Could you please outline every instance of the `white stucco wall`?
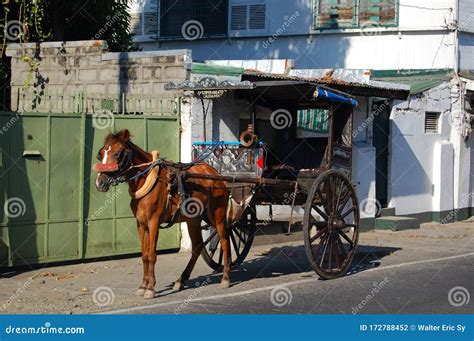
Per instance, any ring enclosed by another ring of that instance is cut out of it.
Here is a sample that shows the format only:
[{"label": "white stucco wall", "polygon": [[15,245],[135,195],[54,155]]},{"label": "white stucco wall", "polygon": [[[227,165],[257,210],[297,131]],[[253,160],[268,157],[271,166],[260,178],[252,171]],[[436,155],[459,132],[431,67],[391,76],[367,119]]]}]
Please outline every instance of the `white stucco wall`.
[{"label": "white stucco wall", "polygon": [[[150,37],[135,37],[136,41],[140,42],[144,50],[152,50],[182,48],[192,49],[195,61],[226,59],[295,59],[295,68],[301,68],[406,69],[454,68],[454,33],[445,27],[455,19],[456,0],[417,0],[415,5],[412,0],[400,0],[398,27],[386,28],[376,27],[321,32],[313,30],[313,17],[312,0],[287,1],[283,0],[267,0],[267,26],[265,30],[252,33],[229,31],[229,39],[213,39],[203,38],[192,41],[182,40],[166,40],[158,42]],[[288,18],[297,13],[297,20],[289,22]],[[247,2],[244,0],[230,0],[230,6],[234,3]],[[134,12],[150,7],[135,6]],[[269,40],[278,30],[280,32],[275,39]]]},{"label": "white stucco wall", "polygon": [[[444,192],[443,182],[435,180],[435,176],[438,180],[441,176],[433,171],[434,165],[438,166],[441,155],[435,153],[435,146],[443,141],[450,140],[451,134],[451,95],[449,83],[445,83],[421,96],[413,97],[408,101],[396,103],[391,114],[391,135],[392,139],[390,147],[389,202],[389,206],[396,208],[397,215],[430,212],[434,211],[433,198],[435,191]],[[441,112],[438,133],[425,133],[425,111]],[[454,165],[451,160],[442,160],[442,167],[446,168],[445,172],[449,173],[448,169]],[[437,182],[441,188],[434,188]],[[449,193],[448,186],[445,190]]]}]

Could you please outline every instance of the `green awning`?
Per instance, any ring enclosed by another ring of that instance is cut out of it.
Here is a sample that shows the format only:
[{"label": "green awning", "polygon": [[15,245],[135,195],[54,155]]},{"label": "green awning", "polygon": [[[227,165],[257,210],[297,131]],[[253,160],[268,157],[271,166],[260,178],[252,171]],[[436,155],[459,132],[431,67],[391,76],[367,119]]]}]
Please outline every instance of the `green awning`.
[{"label": "green awning", "polygon": [[372,78],[373,80],[397,83],[409,85],[411,86],[410,95],[414,95],[422,93],[452,79],[454,74],[452,69],[428,69],[426,70],[376,70],[372,71]]},{"label": "green awning", "polygon": [[243,74],[244,70],[243,68],[234,67],[226,66],[212,65],[200,63],[192,63],[191,68],[192,73],[195,74],[216,75],[217,76],[230,76],[239,77]]}]

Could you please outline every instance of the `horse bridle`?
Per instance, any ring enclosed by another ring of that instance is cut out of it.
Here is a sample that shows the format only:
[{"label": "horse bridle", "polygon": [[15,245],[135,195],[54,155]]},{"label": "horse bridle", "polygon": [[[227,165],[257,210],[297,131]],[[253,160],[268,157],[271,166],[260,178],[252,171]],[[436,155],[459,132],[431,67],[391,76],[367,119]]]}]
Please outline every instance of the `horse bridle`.
[{"label": "horse bridle", "polygon": [[[109,184],[115,186],[121,183],[128,181],[124,176],[131,168],[133,165],[132,159],[133,155],[133,151],[129,142],[126,142],[124,147],[119,153],[117,157],[118,169],[112,172],[102,172],[107,174],[109,178],[108,179]],[[97,160],[101,161],[100,151],[97,156]]]}]

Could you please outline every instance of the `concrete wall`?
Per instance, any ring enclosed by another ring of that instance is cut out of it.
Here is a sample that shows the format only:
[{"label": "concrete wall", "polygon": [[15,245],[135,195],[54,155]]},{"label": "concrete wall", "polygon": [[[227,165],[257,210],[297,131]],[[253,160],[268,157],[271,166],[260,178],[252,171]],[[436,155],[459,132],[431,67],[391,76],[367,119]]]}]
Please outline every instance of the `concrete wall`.
[{"label": "concrete wall", "polygon": [[[157,106],[158,99],[173,98],[177,92],[164,91],[164,83],[171,81],[182,81],[189,78],[189,73],[185,67],[191,58],[189,50],[127,53],[108,53],[106,42],[102,41],[78,41],[65,43],[55,42],[38,44],[13,44],[8,46],[6,54],[12,58],[12,105],[14,110],[23,110],[23,99],[20,95],[20,106],[16,106],[19,93],[25,94],[25,103],[30,107],[32,100],[39,96],[43,98],[43,106],[50,111],[64,111],[56,96],[74,96],[81,92],[87,97],[99,96],[103,98],[111,98],[118,99],[122,93],[130,97],[136,96],[153,98]],[[48,96],[54,96],[55,100],[47,102]]]},{"label": "concrete wall", "polygon": [[[429,215],[432,211],[445,210],[453,210],[453,206],[454,166],[452,134],[451,95],[451,86],[449,82],[426,92],[422,95],[411,97],[409,101],[398,101],[393,108],[391,115],[391,131],[389,189],[389,206],[396,208],[397,215],[405,215],[425,213]],[[438,133],[425,133],[425,115],[426,111],[439,112]],[[431,216],[425,219],[431,222]]]}]

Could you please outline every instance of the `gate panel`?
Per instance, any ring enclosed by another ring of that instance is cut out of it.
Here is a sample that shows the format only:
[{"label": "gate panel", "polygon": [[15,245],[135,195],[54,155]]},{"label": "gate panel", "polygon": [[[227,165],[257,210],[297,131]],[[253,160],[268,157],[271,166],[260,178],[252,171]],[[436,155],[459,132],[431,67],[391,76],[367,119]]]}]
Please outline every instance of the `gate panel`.
[{"label": "gate panel", "polygon": [[9,222],[45,222],[47,173],[48,145],[48,121],[47,117],[22,117],[9,129],[7,133],[10,138],[10,146],[9,153],[10,164],[7,189],[8,199],[17,198],[22,200],[25,205],[24,213],[18,217],[9,219]]},{"label": "gate panel", "polygon": [[[0,172],[1,207],[0,214],[0,266],[44,263],[54,261],[81,259],[139,252],[140,248],[135,220],[129,206],[128,187],[124,184],[113,188],[106,194],[98,192],[95,188],[96,175],[92,170],[92,165],[97,162],[96,155],[106,136],[112,130],[129,129],[133,136],[133,141],[146,150],[159,149],[161,156],[173,160],[179,160],[179,116],[177,112],[153,115],[114,115],[110,126],[94,127],[94,116],[78,105],[79,113],[30,113],[0,112]],[[177,226],[161,231],[158,249],[174,249],[180,246],[180,230]],[[7,199],[18,198],[23,202],[24,210],[17,216],[8,216],[3,209]],[[172,100],[168,108],[173,108]],[[1,127],[8,127],[7,132]]]},{"label": "gate panel", "polygon": [[81,138],[80,123],[80,118],[68,117],[51,117],[51,151],[49,175],[50,186],[49,215],[49,219],[53,221],[62,220],[73,220],[78,222],[79,216],[79,211],[80,167]]}]

